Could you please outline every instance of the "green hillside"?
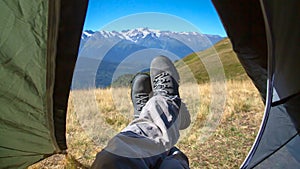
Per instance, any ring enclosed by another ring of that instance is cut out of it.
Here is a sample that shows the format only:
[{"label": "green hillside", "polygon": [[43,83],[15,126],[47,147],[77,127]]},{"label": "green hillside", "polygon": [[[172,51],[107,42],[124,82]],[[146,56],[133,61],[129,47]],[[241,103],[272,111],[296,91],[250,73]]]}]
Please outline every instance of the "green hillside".
[{"label": "green hillside", "polygon": [[[225,71],[226,80],[244,80],[248,78],[246,74],[235,53],[233,52],[231,43],[229,39],[225,38],[214,45],[213,47],[203,51],[191,54],[187,56],[182,59],[175,62],[176,67],[180,73],[182,81],[187,82],[194,82],[194,77],[198,83],[205,83],[210,80],[206,69],[201,60],[205,59],[208,66],[215,65],[216,60],[212,58],[219,58],[223,65],[224,73]],[[117,87],[124,86],[129,86],[131,80],[134,75],[125,74],[116,79],[111,86]],[[221,69],[219,68],[212,71],[218,71]],[[192,76],[191,74],[192,71]]]},{"label": "green hillside", "polygon": [[[219,42],[214,45],[213,47],[203,51],[191,54],[185,57],[181,60],[174,63],[179,71],[182,70],[188,66],[191,71],[192,72],[194,77],[197,79],[198,83],[203,83],[208,81],[209,77],[207,72],[201,60],[201,59],[206,58],[206,59],[213,55],[214,55],[218,54],[221,61],[222,62],[225,74],[227,80],[243,80],[247,78],[247,76],[235,53],[233,52],[232,47],[232,46],[229,39],[225,38]],[[214,64],[213,62],[210,64]]]}]

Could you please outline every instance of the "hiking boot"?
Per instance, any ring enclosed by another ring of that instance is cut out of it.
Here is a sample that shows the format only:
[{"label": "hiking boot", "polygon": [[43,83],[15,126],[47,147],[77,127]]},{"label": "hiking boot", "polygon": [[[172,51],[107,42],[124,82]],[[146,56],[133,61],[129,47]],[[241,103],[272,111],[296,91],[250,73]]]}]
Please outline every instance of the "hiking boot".
[{"label": "hiking boot", "polygon": [[179,96],[179,89],[178,91],[179,85],[179,75],[175,67],[171,61],[167,57],[163,56],[159,56],[155,58],[154,58],[151,63],[150,72],[151,79],[153,91],[153,95],[175,96]]},{"label": "hiking boot", "polygon": [[138,118],[143,108],[149,99],[152,89],[151,84],[150,77],[148,74],[144,73],[138,73],[133,79],[131,83],[132,83],[131,90],[131,99],[133,104],[134,110],[134,118]]},{"label": "hiking boot", "polygon": [[163,56],[158,56],[152,60],[150,70],[150,74],[152,85],[153,95],[160,95],[168,97],[173,99],[173,100],[177,105],[180,108],[179,113],[179,126],[178,126],[180,130],[186,129],[190,124],[191,121],[189,112],[185,104],[181,102],[181,100],[179,94],[179,83],[180,79],[179,74],[176,69],[173,63],[167,57]]}]

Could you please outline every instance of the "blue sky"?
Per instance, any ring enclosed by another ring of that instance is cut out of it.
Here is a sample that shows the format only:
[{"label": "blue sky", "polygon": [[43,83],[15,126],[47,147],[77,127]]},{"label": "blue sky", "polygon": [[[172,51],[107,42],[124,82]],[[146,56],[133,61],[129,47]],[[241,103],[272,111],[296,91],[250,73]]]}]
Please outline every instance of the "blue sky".
[{"label": "blue sky", "polygon": [[89,5],[84,26],[84,30],[107,30],[111,31],[114,30],[118,31],[140,27],[146,27],[154,29],[176,31],[196,31],[207,34],[215,34],[223,36],[227,36],[217,13],[214,8],[210,0],[158,0],[89,0]]}]

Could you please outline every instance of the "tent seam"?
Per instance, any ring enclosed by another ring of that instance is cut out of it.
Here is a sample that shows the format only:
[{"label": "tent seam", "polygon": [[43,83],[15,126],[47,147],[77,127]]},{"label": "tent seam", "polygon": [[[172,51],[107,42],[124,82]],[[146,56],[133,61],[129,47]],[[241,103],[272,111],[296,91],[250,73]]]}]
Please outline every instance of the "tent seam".
[{"label": "tent seam", "polygon": [[58,36],[59,19],[60,9],[60,0],[49,0],[48,15],[48,40],[47,61],[47,79],[46,83],[47,89],[47,98],[46,102],[48,119],[48,123],[50,131],[50,135],[55,151],[52,153],[57,153],[61,151],[57,143],[55,135],[54,121],[53,114],[54,116],[53,107],[53,95],[54,91],[55,73],[55,61],[57,52],[57,48],[56,44]]},{"label": "tent seam", "polygon": [[275,61],[274,60],[272,56],[273,56],[273,49],[272,36],[269,23],[268,22],[268,18],[263,1],[264,0],[259,0],[261,6],[262,14],[264,19],[267,44],[267,49],[268,67],[267,92],[266,101],[264,114],[260,128],[254,143],[251,149],[246,158],[242,164],[240,168],[243,169],[248,168],[249,164],[257,150],[259,144],[261,140],[265,130],[269,116],[272,102],[273,90],[273,80],[274,78],[273,73],[273,69]]}]

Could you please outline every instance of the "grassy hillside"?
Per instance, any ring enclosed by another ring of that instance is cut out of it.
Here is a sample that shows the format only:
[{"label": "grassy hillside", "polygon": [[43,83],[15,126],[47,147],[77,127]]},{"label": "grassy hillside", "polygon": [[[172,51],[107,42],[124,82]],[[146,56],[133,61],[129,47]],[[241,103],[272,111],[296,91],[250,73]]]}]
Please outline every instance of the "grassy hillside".
[{"label": "grassy hillside", "polygon": [[[232,50],[229,39],[224,39],[211,48],[201,52],[192,54],[176,62],[176,65],[179,70],[185,70],[186,66],[191,69],[199,84],[189,83],[180,86],[180,94],[182,99],[186,104],[193,117],[191,126],[181,135],[181,139],[177,145],[189,158],[191,169],[226,169],[239,168],[249,151],[257,133],[263,113],[264,105],[258,92],[252,83],[246,75],[236,56]],[[39,163],[30,167],[30,169],[47,168],[78,168],[85,169],[90,167],[96,155],[106,144],[107,140],[113,136],[108,136],[108,129],[113,129],[116,133],[123,129],[131,121],[133,109],[130,99],[130,87],[116,87],[112,88],[85,90],[71,90],[67,116],[67,131],[68,155],[55,155]],[[201,59],[206,59],[213,55],[216,55],[216,50],[218,54],[221,62],[222,62],[226,78],[231,80],[226,81],[226,102],[217,118],[219,118],[219,125],[208,133],[202,132],[206,124],[207,124],[213,98],[211,94],[211,83],[207,83],[209,78]],[[116,84],[123,84],[123,78],[120,78]],[[201,140],[205,134],[210,136],[205,140]],[[190,89],[199,89],[198,93]]]},{"label": "grassy hillside", "polygon": [[202,61],[203,59],[218,55],[218,56],[220,60],[223,65],[223,70],[224,68],[225,75],[228,80],[243,80],[247,79],[247,76],[236,55],[233,51],[232,48],[230,41],[227,37],[214,45],[213,47],[203,51],[191,54],[183,58],[182,61],[177,61],[175,64],[178,70],[182,69],[186,66],[188,66],[194,75],[195,78],[197,79],[198,83],[204,83],[208,81],[209,77],[205,67]]},{"label": "grassy hillside", "polygon": [[[264,107],[259,94],[249,79],[244,81],[228,81],[226,90],[227,97],[223,112],[220,119],[219,126],[213,131],[208,139],[204,141],[198,140],[202,137],[201,130],[206,121],[206,117],[209,110],[211,99],[209,92],[211,89],[210,83],[205,83],[197,85],[200,94],[195,94],[187,90],[194,86],[185,86],[180,92],[190,111],[197,111],[196,117],[186,134],[181,135],[181,140],[177,145],[189,158],[191,169],[229,169],[238,168],[242,163],[251,147],[257,133],[262,116]],[[101,151],[106,142],[102,140],[106,135],[104,126],[112,128],[117,131],[122,130],[129,122],[132,117],[132,106],[129,100],[130,94],[130,88],[121,88],[112,90],[108,88],[106,89],[94,89],[93,91],[85,90],[72,90],[69,102],[67,122],[67,132],[68,156],[60,155],[56,155],[30,167],[30,169],[51,168],[86,169],[90,167],[94,159],[97,152]],[[76,103],[76,101],[86,97],[87,102],[80,102],[81,104]],[[195,107],[195,100],[201,98],[201,104]],[[95,111],[92,108],[95,100],[98,106]],[[92,93],[95,97],[87,97]],[[100,116],[102,123],[97,120]]]}]

